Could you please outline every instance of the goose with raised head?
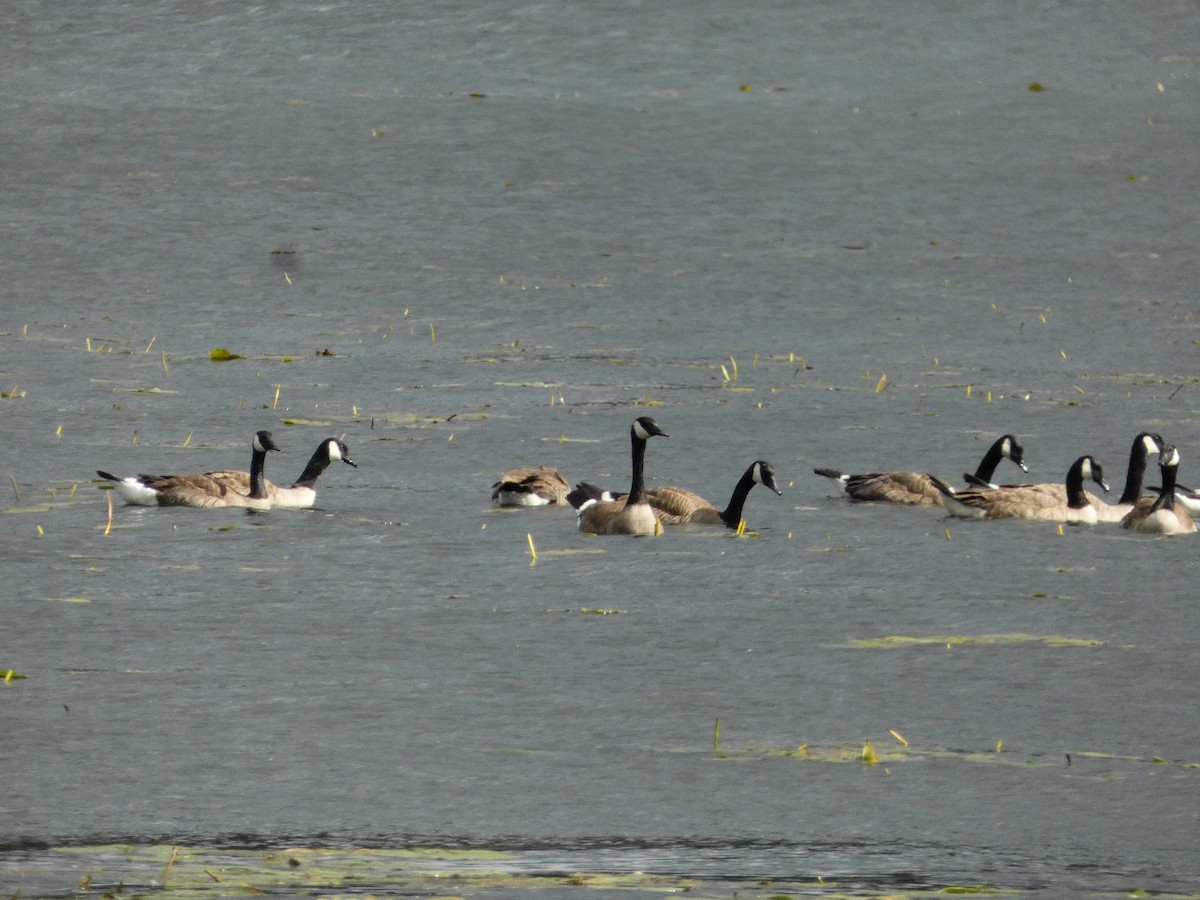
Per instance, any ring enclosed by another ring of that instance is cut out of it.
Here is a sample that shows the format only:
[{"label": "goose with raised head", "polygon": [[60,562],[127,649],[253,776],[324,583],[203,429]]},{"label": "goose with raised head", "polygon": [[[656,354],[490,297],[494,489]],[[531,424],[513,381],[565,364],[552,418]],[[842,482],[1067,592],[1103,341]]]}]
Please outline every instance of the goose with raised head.
[{"label": "goose with raised head", "polygon": [[[882,472],[848,475],[834,469],[816,468],[814,472],[833,481],[849,498],[859,501],[887,502],[926,507],[942,505],[942,492],[935,486],[933,476],[925,472]],[[968,480],[983,485],[989,485],[999,463],[1007,457],[1023,471],[1028,471],[1023,455],[1023,448],[1014,435],[1006,434],[994,441],[981,460],[974,476],[967,476]]]},{"label": "goose with raised head", "polygon": [[656,535],[661,527],[648,501],[644,478],[644,460],[647,441],[652,436],[667,436],[651,417],[638,417],[630,427],[632,463],[632,475],[630,491],[623,499],[604,501],[588,497],[577,507],[579,516],[579,530],[584,533],[638,535]]},{"label": "goose with raised head", "polygon": [[1195,533],[1197,528],[1192,516],[1183,504],[1177,502],[1176,489],[1177,468],[1180,460],[1180,454],[1175,446],[1166,443],[1161,449],[1158,460],[1162,479],[1162,484],[1157,498],[1142,498],[1120,522],[1123,528],[1144,532],[1170,535]]},{"label": "goose with raised head", "polygon": [[535,468],[528,467],[513,469],[503,474],[492,486],[492,502],[500,506],[527,507],[564,504],[571,488],[568,481],[562,473],[552,468],[543,466]]},{"label": "goose with raised head", "polygon": [[1035,486],[1000,487],[995,489],[954,491],[935,477],[935,484],[941,492],[949,515],[966,518],[1018,518],[1079,524],[1094,524],[1098,521],[1096,507],[1090,503],[1083,487],[1084,479],[1090,479],[1108,491],[1101,464],[1088,454],[1077,459],[1069,469],[1065,481],[1065,500]]},{"label": "goose with raised head", "polygon": [[273,442],[270,431],[258,431],[252,442],[252,456],[250,470],[250,489],[246,494],[216,480],[209,473],[174,475],[141,475],[122,478],[98,469],[97,473],[102,479],[112,482],[117,493],[129,504],[145,506],[179,506],[201,508],[238,507],[265,510],[272,506],[266,489],[265,462],[267,452],[281,449]]},{"label": "goose with raised head", "polygon": [[[316,484],[318,479],[331,463],[340,461],[357,469],[357,465],[350,457],[348,448],[343,439],[329,438],[320,444],[307,463],[299,478],[289,487],[282,487],[265,479],[266,492],[273,508],[312,508],[316,499]],[[249,472],[234,470],[207,472],[208,476],[239,493],[248,495],[251,490],[251,476]]]},{"label": "goose with raised head", "polygon": [[770,463],[759,459],[749,466],[737,483],[726,508],[721,510],[695,492],[677,486],[660,486],[647,491],[647,498],[659,521],[665,525],[690,524],[715,524],[737,529],[741,521],[744,505],[752,488],[759,483],[778,495],[783,495],[776,482],[774,470]]}]

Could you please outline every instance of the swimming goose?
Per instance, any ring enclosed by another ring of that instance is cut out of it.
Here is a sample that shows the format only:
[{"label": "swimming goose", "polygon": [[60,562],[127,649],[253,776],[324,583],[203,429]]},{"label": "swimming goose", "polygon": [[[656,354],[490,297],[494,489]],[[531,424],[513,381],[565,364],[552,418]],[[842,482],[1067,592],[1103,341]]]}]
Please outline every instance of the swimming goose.
[{"label": "swimming goose", "polygon": [[[330,438],[321,443],[313,454],[299,478],[289,487],[281,487],[268,480],[265,481],[266,492],[273,508],[312,508],[316,498],[316,483],[319,477],[332,462],[340,461],[354,467],[358,465],[350,458],[347,446],[342,439]],[[249,495],[251,486],[251,473],[234,470],[225,470],[205,473],[211,478],[239,493]]]},{"label": "swimming goose", "polygon": [[[1097,522],[1120,522],[1125,515],[1133,509],[1135,504],[1142,495],[1143,484],[1147,462],[1152,455],[1157,457],[1164,440],[1158,433],[1140,432],[1132,442],[1124,492],[1115,504],[1110,504],[1090,492],[1085,492],[1089,503],[1097,509]],[[1063,482],[1049,483],[1003,485],[1009,487],[1034,488],[1050,494],[1062,501],[1066,501],[1066,488]],[[993,488],[997,485],[987,485]]]},{"label": "swimming goose", "polygon": [[1162,478],[1162,484],[1158,498],[1142,498],[1120,523],[1123,528],[1145,532],[1171,535],[1193,533],[1198,530],[1190,513],[1181,503],[1177,503],[1176,490],[1176,476],[1180,455],[1175,446],[1166,443],[1159,454],[1159,462]]},{"label": "swimming goose", "polygon": [[536,468],[519,468],[506,472],[492,486],[492,501],[500,506],[525,507],[564,504],[571,485],[558,470],[544,466]]},{"label": "swimming goose", "polygon": [[[860,501],[879,501],[926,507],[942,505],[942,495],[930,474],[922,472],[892,472],[846,475],[835,469],[819,468],[813,472],[834,481],[849,498]],[[1024,471],[1029,471],[1023,459],[1023,448],[1014,435],[1006,434],[997,439],[990,447],[982,459],[972,480],[984,485],[989,484],[1001,459],[1009,458]]]},{"label": "swimming goose", "polygon": [[995,489],[954,491],[938,479],[934,480],[942,494],[949,515],[967,518],[1019,518],[1085,524],[1096,524],[1098,511],[1089,501],[1083,487],[1084,479],[1089,478],[1101,486],[1106,492],[1109,488],[1103,477],[1102,465],[1091,456],[1082,456],[1071,465],[1065,480],[1065,500],[1035,486],[1000,487]]},{"label": "swimming goose", "polygon": [[650,417],[640,417],[631,425],[632,477],[630,491],[624,499],[604,501],[588,497],[579,507],[579,530],[586,533],[605,534],[653,535],[658,532],[659,526],[653,510],[648,502],[644,481],[644,459],[647,440],[653,436],[667,436]]},{"label": "swimming goose", "polygon": [[101,470],[96,471],[100,477],[113,483],[115,491],[129,504],[147,506],[180,506],[201,508],[240,507],[264,510],[270,508],[271,502],[267,494],[264,471],[267,452],[279,450],[268,431],[258,431],[253,439],[250,478],[252,488],[248,494],[243,494],[205,474],[193,474],[162,476],[139,475],[121,478]]},{"label": "swimming goose", "polygon": [[763,485],[778,495],[783,495],[777,485],[773,468],[767,461],[759,460],[750,465],[735,486],[728,505],[724,510],[719,510],[711,503],[692,491],[676,486],[660,486],[647,491],[647,497],[659,521],[664,525],[689,524],[718,524],[737,529],[741,521],[744,504],[752,488],[757,484]]}]

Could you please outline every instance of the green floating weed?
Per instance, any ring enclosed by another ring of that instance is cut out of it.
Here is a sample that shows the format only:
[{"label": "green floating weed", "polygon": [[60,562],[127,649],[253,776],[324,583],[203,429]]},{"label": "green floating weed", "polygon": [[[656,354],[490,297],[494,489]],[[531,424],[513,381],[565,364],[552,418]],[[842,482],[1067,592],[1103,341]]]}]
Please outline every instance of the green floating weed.
[{"label": "green floating weed", "polygon": [[232,353],[225,348],[215,348],[210,351],[209,355],[210,361],[226,361],[244,358],[243,355]]}]

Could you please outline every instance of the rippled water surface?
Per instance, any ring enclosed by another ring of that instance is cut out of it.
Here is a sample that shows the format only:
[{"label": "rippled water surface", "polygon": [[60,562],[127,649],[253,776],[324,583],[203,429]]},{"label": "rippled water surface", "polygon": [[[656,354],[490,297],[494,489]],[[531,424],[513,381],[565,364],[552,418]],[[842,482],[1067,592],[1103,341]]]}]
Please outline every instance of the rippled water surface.
[{"label": "rippled water surface", "polygon": [[[0,685],[5,777],[0,785],[0,885],[16,896],[66,896],[78,887],[223,892],[235,881],[297,895],[406,892],[518,896],[555,891],[914,895],[956,885],[1046,893],[1199,892],[1195,539],[1154,539],[1112,527],[947,520],[941,511],[849,504],[811,469],[929,469],[957,482],[1001,432],[1020,435],[1034,480],[1059,481],[1077,455],[1095,453],[1119,494],[1134,433],[1158,430],[1183,451],[1182,482],[1197,463],[1197,22],[1191,4],[976,4],[966,7],[770,3],[542,4],[136,4],[106,0],[81,6],[19,3],[1,37],[5,301],[0,319],[2,669],[22,675]],[[750,535],[689,529],[646,540],[581,536],[569,509],[495,510],[489,485],[512,465],[556,465],[572,479],[628,487],[630,421],[648,413],[670,434],[649,444],[648,480],[691,487],[721,503],[753,459],[773,462],[785,494],[754,490],[745,509]],[[267,476],[288,483],[323,438],[344,434],[358,467],[329,469],[312,512],[112,508],[94,470],[130,473],[245,467],[251,433],[266,427],[281,445]]]}]

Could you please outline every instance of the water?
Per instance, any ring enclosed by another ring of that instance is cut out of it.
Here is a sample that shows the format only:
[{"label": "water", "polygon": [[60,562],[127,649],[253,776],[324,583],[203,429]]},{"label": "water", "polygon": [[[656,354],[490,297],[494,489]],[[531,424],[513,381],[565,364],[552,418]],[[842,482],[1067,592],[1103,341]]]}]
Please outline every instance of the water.
[{"label": "water", "polygon": [[[935,511],[855,506],[831,495],[812,467],[972,470],[995,434],[1018,432],[1035,478],[1056,481],[1081,452],[1099,456],[1117,493],[1134,433],[1154,429],[1182,447],[1186,483],[1196,428],[1195,20],[1190,6],[924,5],[882,16],[870,5],[439,6],[415,11],[370,3],[268,7],[102,2],[75,9],[23,3],[3,33],[5,309],[0,323],[4,498],[1,664],[28,677],[0,686],[6,765],[0,881],[25,895],[64,895],[80,882],[143,884],[133,863],[88,855],[95,844],[190,845],[231,853],[286,847],[498,849],[514,873],[655,872],[716,894],[770,878],[815,893],[823,877],[854,893],[979,883],[1045,893],[1197,890],[1193,544],[1098,528],[948,521]],[[649,447],[649,480],[690,486],[721,502],[752,459],[774,462],[786,494],[753,491],[746,510],[757,537],[674,531],[655,541],[581,537],[569,512],[491,510],[488,485],[511,465],[555,464],[571,478],[627,486],[629,421],[648,412],[671,434]],[[323,437],[343,432],[359,467],[330,469],[311,513],[113,509],[91,475],[246,466],[250,434],[266,426],[283,446],[267,473],[287,482]],[[245,358],[213,364],[218,346]],[[882,762],[860,763],[868,739]]]}]

